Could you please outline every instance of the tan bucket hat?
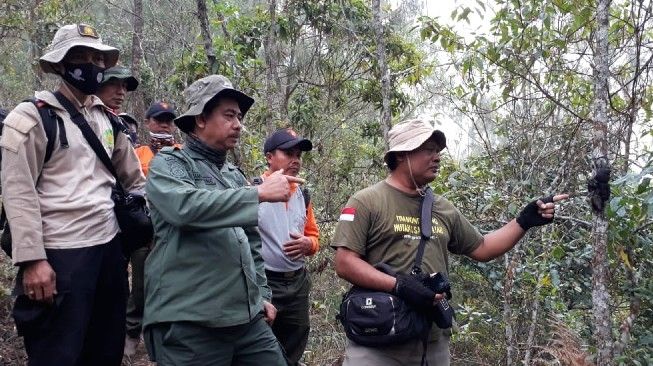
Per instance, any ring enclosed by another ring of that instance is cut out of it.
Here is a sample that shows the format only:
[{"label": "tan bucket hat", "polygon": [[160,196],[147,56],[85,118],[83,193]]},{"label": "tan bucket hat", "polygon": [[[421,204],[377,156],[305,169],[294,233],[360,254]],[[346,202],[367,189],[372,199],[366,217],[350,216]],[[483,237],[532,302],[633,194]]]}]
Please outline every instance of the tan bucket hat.
[{"label": "tan bucket hat", "polygon": [[52,66],[62,61],[70,49],[77,46],[82,46],[94,49],[105,54],[105,68],[109,68],[115,66],[119,57],[119,50],[113,47],[103,44],[101,39],[93,27],[83,24],[71,24],[63,26],[57,30],[50,45],[48,46],[47,51],[39,60],[40,66],[43,71],[47,73],[56,73]]},{"label": "tan bucket hat", "polygon": [[387,163],[387,157],[390,152],[412,151],[418,148],[429,139],[433,138],[440,148],[443,149],[446,147],[446,137],[442,131],[434,129],[431,123],[420,119],[410,119],[402,122],[392,127],[388,134],[389,142],[389,150],[384,154],[384,159]]},{"label": "tan bucket hat", "polygon": [[183,114],[176,118],[174,121],[181,131],[189,134],[195,122],[195,116],[200,115],[203,111],[205,105],[215,98],[222,97],[229,97],[235,99],[238,103],[243,117],[253,104],[254,99],[240,91],[234,89],[232,84],[225,76],[219,75],[210,75],[193,82],[190,86],[184,90],[184,98],[188,106],[188,110]]}]

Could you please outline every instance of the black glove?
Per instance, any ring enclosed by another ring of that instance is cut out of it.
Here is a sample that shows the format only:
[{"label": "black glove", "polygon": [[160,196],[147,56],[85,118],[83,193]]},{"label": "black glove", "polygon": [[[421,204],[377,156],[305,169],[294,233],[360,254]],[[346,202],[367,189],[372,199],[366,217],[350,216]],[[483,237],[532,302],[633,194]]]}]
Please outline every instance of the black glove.
[{"label": "black glove", "polygon": [[425,286],[432,290],[437,294],[445,294],[446,299],[452,299],[451,287],[447,275],[441,272],[439,272],[431,275],[425,276],[422,282],[426,285]]},{"label": "black glove", "polygon": [[411,275],[397,274],[396,277],[396,284],[393,290],[393,294],[394,294],[405,301],[416,309],[423,311],[432,311],[434,307],[433,305],[435,300],[435,292],[428,288],[417,278]]},{"label": "black glove", "polygon": [[[532,227],[545,225],[553,222],[553,218],[544,218],[538,211],[539,208],[537,204],[537,200],[535,200],[526,205],[524,209],[520,213],[516,219],[517,223],[526,231]],[[548,203],[553,202],[553,195],[546,197],[538,199],[544,203]]]}]

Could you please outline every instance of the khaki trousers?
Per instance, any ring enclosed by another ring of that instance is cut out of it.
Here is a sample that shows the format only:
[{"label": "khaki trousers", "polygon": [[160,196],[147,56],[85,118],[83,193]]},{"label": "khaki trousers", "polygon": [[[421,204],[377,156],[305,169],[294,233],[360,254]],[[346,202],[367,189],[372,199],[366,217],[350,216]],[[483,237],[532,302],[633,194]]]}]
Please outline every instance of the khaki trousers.
[{"label": "khaki trousers", "polygon": [[[401,345],[376,348],[362,346],[350,340],[349,339],[345,349],[345,354],[343,366],[420,366],[423,353],[423,346],[421,340],[415,340]],[[449,345],[450,341],[449,330],[444,330],[440,336],[435,339],[429,340],[427,348],[427,359],[429,366],[450,366],[450,360]]]}]

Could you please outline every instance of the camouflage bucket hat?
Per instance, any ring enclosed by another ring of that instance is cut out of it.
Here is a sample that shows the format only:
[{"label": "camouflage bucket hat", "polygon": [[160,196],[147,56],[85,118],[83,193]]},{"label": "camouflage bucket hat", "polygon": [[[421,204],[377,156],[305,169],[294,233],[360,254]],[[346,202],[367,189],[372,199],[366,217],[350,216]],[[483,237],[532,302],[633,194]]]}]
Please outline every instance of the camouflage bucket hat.
[{"label": "camouflage bucket hat", "polygon": [[203,111],[207,103],[217,98],[224,97],[234,98],[238,103],[243,117],[253,104],[254,99],[240,91],[236,90],[228,79],[221,75],[211,75],[193,82],[189,87],[184,90],[184,98],[188,106],[188,110],[174,120],[175,123],[181,131],[188,133],[191,131],[195,122],[195,116],[200,115]]},{"label": "camouflage bucket hat", "polygon": [[108,68],[115,66],[119,56],[119,50],[113,47],[103,44],[101,39],[93,27],[83,24],[73,24],[63,26],[57,30],[50,45],[47,47],[47,53],[40,57],[39,61],[41,69],[46,73],[56,73],[52,66],[62,61],[70,49],[74,47],[81,46],[91,48],[104,53],[105,57],[105,67]]},{"label": "camouflage bucket hat", "polygon": [[419,119],[413,119],[404,121],[392,127],[388,134],[389,144],[389,150],[384,154],[384,159],[387,163],[388,154],[392,152],[412,151],[418,148],[429,139],[433,138],[440,148],[443,149],[446,147],[446,137],[442,131],[434,129],[430,122]]},{"label": "camouflage bucket hat", "polygon": [[133,76],[130,69],[126,67],[122,66],[115,66],[105,70],[103,78],[102,83],[103,84],[107,82],[112,78],[122,80],[126,82],[127,87],[127,91],[132,91],[136,90],[139,84],[138,80]]}]

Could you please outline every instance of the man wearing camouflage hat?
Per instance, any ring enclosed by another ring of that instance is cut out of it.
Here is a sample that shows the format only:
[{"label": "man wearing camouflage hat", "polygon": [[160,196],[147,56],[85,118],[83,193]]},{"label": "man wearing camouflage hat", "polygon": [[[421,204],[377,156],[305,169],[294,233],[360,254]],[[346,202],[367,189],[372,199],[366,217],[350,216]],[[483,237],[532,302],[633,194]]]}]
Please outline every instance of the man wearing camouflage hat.
[{"label": "man wearing camouflage hat", "polygon": [[103,79],[98,90],[95,95],[101,99],[105,105],[111,109],[116,115],[121,109],[122,105],[125,101],[126,93],[136,90],[139,84],[138,80],[133,76],[129,68],[122,66],[115,66],[105,70],[103,74]]},{"label": "man wearing camouflage hat", "polygon": [[[555,210],[555,202],[566,199],[567,195],[552,196],[534,201],[527,205],[518,217],[494,232],[482,236],[456,208],[443,197],[435,195],[431,216],[433,224],[432,235],[424,247],[421,269],[412,270],[420,240],[420,205],[424,196],[431,194],[428,184],[436,178],[440,164],[440,153],[446,146],[446,136],[426,121],[415,119],[399,123],[389,131],[389,149],[383,157],[390,171],[386,179],[356,193],[350,198],[340,216],[331,246],[336,249],[335,270],[340,277],[359,287],[391,293],[403,300],[417,311],[421,311],[433,318],[443,294],[433,292],[419,277],[410,275],[411,271],[429,274],[437,272],[446,274],[448,270],[448,253],[461,254],[479,261],[488,261],[509,251],[523,236],[529,228],[552,223]],[[424,349],[422,340],[417,338],[401,344],[379,347],[363,346],[351,340],[346,345],[343,366],[401,365],[420,365],[424,355],[429,365],[450,365],[449,344],[451,329],[440,329],[434,323],[428,338],[428,346]],[[393,276],[381,271],[373,266],[382,262],[398,273]]]},{"label": "man wearing camouflage hat", "polygon": [[259,202],[287,201],[290,196],[289,182],[303,182],[298,178],[283,175],[281,171],[273,172],[261,185],[248,186],[245,178],[238,168],[226,161],[226,153],[237,145],[242,131],[242,119],[254,102],[252,98],[234,88],[226,77],[211,75],[193,82],[184,92],[188,107],[187,111],[175,119],[175,124],[188,136],[183,147],[164,147],[151,161],[146,188],[155,230],[155,245],[147,260],[145,271],[145,287],[144,338],[150,357],[160,365],[179,365],[192,364],[201,365],[286,365],[280,346],[267,322],[274,321],[276,310],[270,302],[271,293],[266,281],[261,249],[261,238],[257,229]]},{"label": "man wearing camouflage hat", "polygon": [[105,105],[110,108],[112,112],[118,114],[127,129],[132,146],[137,146],[138,142],[137,127],[137,122],[129,115],[125,113],[119,113],[125,100],[126,93],[136,90],[139,84],[138,80],[133,76],[130,69],[123,66],[115,66],[105,70],[103,74],[103,80],[98,90],[95,95],[100,98]]},{"label": "man wearing camouflage hat", "polygon": [[[47,51],[39,60],[43,72],[59,75],[62,80],[56,92],[42,91],[35,93],[37,101],[20,103],[7,117],[0,143],[2,150],[2,185],[5,195],[4,205],[10,226],[13,245],[12,260],[19,268],[14,291],[16,298],[13,315],[19,335],[23,336],[30,365],[120,365],[125,334],[126,268],[111,192],[116,180],[107,168],[102,164],[77,125],[72,120],[68,111],[82,115],[110,157],[123,187],[129,191],[141,191],[145,182],[136,157],[127,137],[114,126],[102,101],[94,95],[101,83],[103,70],[115,65],[119,55],[119,50],[104,44],[92,26],[74,24],[61,27],[56,33]],[[47,108],[56,114],[57,133],[51,141],[44,129],[38,108]],[[48,145],[53,147],[47,157]]]}]

